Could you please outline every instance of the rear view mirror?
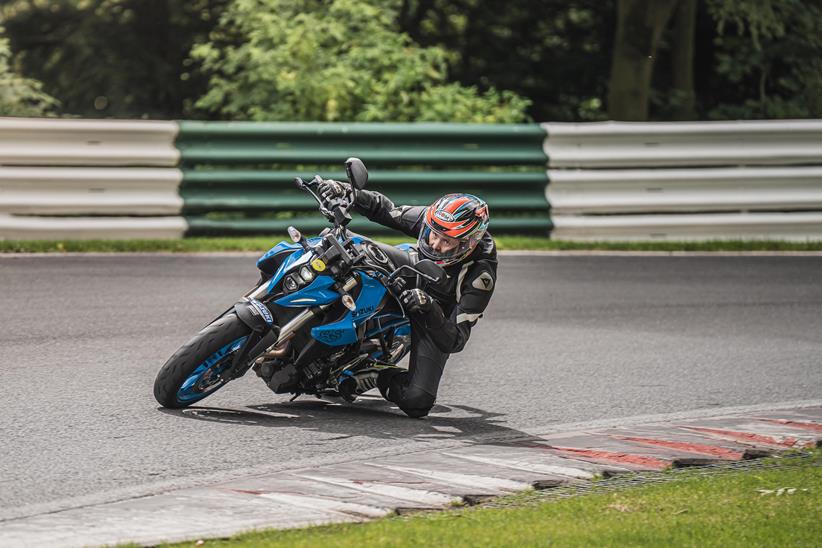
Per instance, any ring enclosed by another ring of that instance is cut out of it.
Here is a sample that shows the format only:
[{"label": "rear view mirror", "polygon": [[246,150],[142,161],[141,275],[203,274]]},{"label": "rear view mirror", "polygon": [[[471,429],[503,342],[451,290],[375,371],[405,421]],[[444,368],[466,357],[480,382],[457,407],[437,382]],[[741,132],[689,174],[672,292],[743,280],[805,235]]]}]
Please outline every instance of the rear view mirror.
[{"label": "rear view mirror", "polygon": [[345,161],[345,165],[347,176],[350,183],[358,190],[365,188],[368,178],[368,173],[364,164],[360,159],[352,157]]},{"label": "rear view mirror", "polygon": [[424,259],[413,265],[417,270],[429,277],[431,282],[435,284],[439,284],[445,279],[446,275],[445,270],[440,266],[434,262],[428,259]]}]

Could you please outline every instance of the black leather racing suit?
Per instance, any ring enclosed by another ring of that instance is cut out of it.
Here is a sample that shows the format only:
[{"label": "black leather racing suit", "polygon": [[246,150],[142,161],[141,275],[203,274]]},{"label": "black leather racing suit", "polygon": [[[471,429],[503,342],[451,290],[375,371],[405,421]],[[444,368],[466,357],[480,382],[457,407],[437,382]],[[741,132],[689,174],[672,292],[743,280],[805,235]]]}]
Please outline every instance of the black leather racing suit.
[{"label": "black leather racing suit", "polygon": [[[471,330],[489,303],[496,284],[497,254],[493,238],[487,233],[470,255],[458,263],[444,268],[448,277],[447,283],[428,291],[434,300],[431,312],[411,315],[411,341],[410,362],[408,372],[393,368],[381,372],[378,381],[379,390],[386,399],[395,403],[410,417],[426,416],[434,404],[445,363],[451,354],[462,350],[470,337]],[[386,197],[378,192],[362,190],[357,193],[354,209],[372,221],[400,231],[416,239],[423,227],[424,206],[396,206]]]}]

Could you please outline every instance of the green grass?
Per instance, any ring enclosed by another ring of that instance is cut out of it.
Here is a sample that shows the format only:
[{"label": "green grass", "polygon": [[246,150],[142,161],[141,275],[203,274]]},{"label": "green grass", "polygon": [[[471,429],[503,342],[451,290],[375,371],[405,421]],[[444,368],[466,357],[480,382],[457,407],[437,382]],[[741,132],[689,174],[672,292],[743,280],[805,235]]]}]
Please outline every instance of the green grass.
[{"label": "green grass", "polygon": [[[265,251],[281,240],[288,238],[284,235],[273,235],[269,237],[233,237],[219,238],[201,237],[172,240],[67,240],[63,241],[15,240],[0,240],[0,253],[44,252],[49,253],[74,252],[209,252],[232,251]],[[496,241],[500,250],[594,250],[617,251],[706,251],[822,251],[822,241],[810,242],[790,242],[751,240],[729,240],[698,242],[571,242],[536,236],[496,236]],[[406,237],[378,237],[382,241],[393,244],[410,240]]]},{"label": "green grass", "polygon": [[[533,503],[534,495],[517,495],[508,500],[514,507],[492,508],[471,508],[384,519],[364,524],[335,525],[288,531],[273,531],[247,534],[228,539],[205,541],[206,546],[232,547],[287,547],[332,546],[336,547],[499,546],[820,546],[822,528],[822,460],[818,454],[794,466],[731,472],[720,475],[707,475],[697,472],[683,474],[673,481],[547,502]],[[781,488],[796,488],[792,494],[772,492]],[[760,490],[773,491],[763,495]]]}]

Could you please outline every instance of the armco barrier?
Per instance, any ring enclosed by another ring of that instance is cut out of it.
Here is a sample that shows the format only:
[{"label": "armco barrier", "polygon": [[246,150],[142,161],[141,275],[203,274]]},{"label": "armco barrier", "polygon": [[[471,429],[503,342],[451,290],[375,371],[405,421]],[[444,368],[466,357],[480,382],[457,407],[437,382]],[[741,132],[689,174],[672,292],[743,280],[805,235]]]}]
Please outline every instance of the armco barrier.
[{"label": "armco barrier", "polygon": [[540,147],[546,135],[538,124],[371,123],[204,122],[182,121],[177,143],[186,164],[226,164],[230,163],[339,165],[346,157],[359,156],[369,165],[381,164],[430,166],[435,165],[544,165],[546,158]]},{"label": "armco barrier", "polygon": [[612,170],[548,170],[550,182],[548,189],[553,214],[557,216],[577,214],[686,212],[744,210],[822,210],[822,166],[798,167],[756,167],[744,168]]},{"label": "armco barrier", "polygon": [[173,144],[179,127],[173,122],[51,119],[0,118],[0,239],[91,239],[180,238],[188,227],[181,216],[182,202],[178,192],[181,173],[176,167],[180,154]]},{"label": "armco barrier", "polygon": [[699,241],[721,239],[769,239],[791,241],[822,240],[822,212],[798,212],[789,214],[781,213],[731,213],[668,215],[600,216],[559,216],[554,219],[553,238],[565,240],[587,240],[591,241],[610,240],[620,241],[641,240],[662,240]]},{"label": "armco barrier", "polygon": [[[185,201],[184,212],[190,226],[189,234],[261,234],[281,231],[290,223],[307,231],[324,227],[324,220],[316,214],[313,200],[294,186],[294,174],[310,179],[315,173],[330,178],[343,178],[342,162],[351,155],[361,158],[369,168],[369,188],[383,192],[398,204],[426,205],[446,192],[467,192],[478,194],[488,201],[492,214],[493,232],[548,233],[551,225],[544,192],[547,180],[544,168],[547,160],[542,150],[545,134],[537,124],[505,125],[410,123],[405,124],[182,122],[177,145],[181,152],[183,175],[181,193]],[[358,219],[351,228],[373,232],[387,232],[386,228]],[[300,217],[292,218],[293,212],[302,212]]]},{"label": "armco barrier", "polygon": [[546,196],[552,207],[553,238],[573,240],[690,240],[755,238],[798,240],[821,239],[819,220],[822,210],[822,120],[797,120],[792,121],[670,123],[542,124],[547,134],[544,149],[550,158]]},{"label": "armco barrier", "polygon": [[52,217],[14,216],[0,213],[0,234],[4,239],[17,240],[94,239],[155,239],[180,238],[187,228],[184,218],[177,216],[151,217]]},{"label": "armco barrier", "polygon": [[821,164],[822,160],[822,120],[794,120],[788,121],[686,122],[663,123],[621,122],[606,122],[575,124],[565,123],[547,123],[542,126],[548,135],[544,147],[551,168],[614,168],[726,166]]},{"label": "armco barrier", "polygon": [[20,215],[135,215],[146,216],[179,215],[184,203],[178,192],[182,172],[173,168],[7,167],[0,167],[0,211]]},{"label": "armco barrier", "polygon": [[[549,233],[551,226],[545,192],[547,159],[542,150],[545,132],[537,125],[255,123],[207,122],[172,122],[0,118],[0,238],[121,238],[280,233],[291,223],[311,232],[326,226],[311,198],[294,187],[293,175],[343,178],[342,163],[350,156],[360,156],[371,169],[370,188],[384,191],[399,204],[427,204],[445,192],[469,191],[487,199],[492,211],[494,232]],[[387,229],[357,218],[352,228],[377,232]]]},{"label": "armco barrier", "polygon": [[[819,239],[822,210],[822,120],[745,122],[545,124],[541,125],[280,123],[176,122],[0,118],[0,238],[121,238],[280,233],[291,223],[309,232],[319,230],[326,223],[315,213],[313,201],[293,186],[293,174],[342,178],[341,163],[349,156],[360,156],[371,169],[370,188],[382,191],[398,203],[425,205],[444,192],[472,192],[489,200],[493,233],[549,233],[560,239],[617,240],[742,238]],[[352,229],[377,232],[383,229],[356,217]]]},{"label": "armco barrier", "polygon": [[178,128],[176,122],[154,121],[93,120],[13,118],[0,118],[0,165],[37,166],[158,166],[173,167],[178,163],[179,153],[173,144]]}]

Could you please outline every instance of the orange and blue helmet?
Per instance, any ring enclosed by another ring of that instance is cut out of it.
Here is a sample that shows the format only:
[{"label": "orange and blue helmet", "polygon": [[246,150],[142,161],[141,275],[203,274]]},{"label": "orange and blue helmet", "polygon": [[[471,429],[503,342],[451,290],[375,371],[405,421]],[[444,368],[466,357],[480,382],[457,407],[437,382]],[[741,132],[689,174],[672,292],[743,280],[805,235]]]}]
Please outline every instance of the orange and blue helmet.
[{"label": "orange and blue helmet", "polygon": [[426,257],[444,266],[455,264],[469,255],[475,248],[484,235],[489,223],[489,212],[487,203],[475,195],[458,193],[441,197],[425,210],[423,217],[424,223],[418,239],[418,250]]}]

